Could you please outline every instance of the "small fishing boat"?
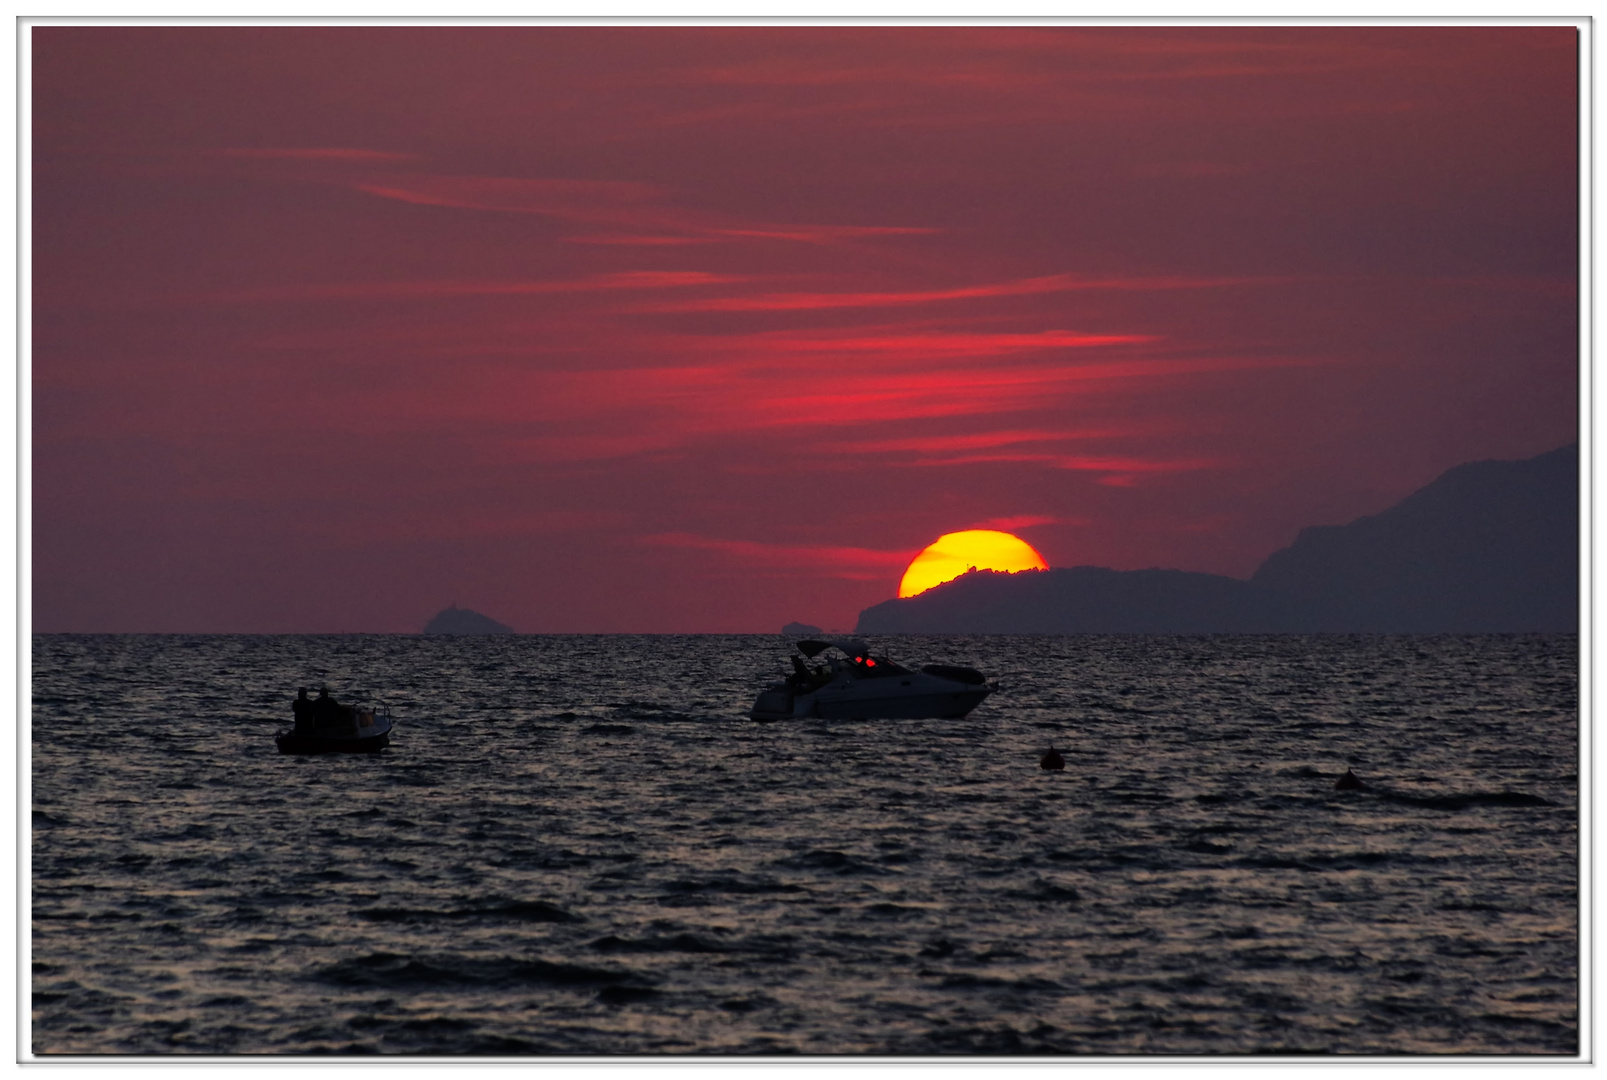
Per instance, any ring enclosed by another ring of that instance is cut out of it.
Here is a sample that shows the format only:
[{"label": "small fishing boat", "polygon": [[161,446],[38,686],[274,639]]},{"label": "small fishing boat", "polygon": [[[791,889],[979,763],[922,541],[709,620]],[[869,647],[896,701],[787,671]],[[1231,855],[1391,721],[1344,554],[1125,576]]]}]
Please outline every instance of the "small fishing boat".
[{"label": "small fishing boat", "polygon": [[275,738],[279,752],[284,754],[361,753],[377,752],[388,746],[393,724],[388,705],[341,705],[330,700],[327,707],[312,710],[310,721],[302,730],[287,730],[279,732]]},{"label": "small fishing boat", "polygon": [[[996,689],[981,672],[969,667],[931,663],[914,672],[882,655],[872,654],[864,643],[853,639],[807,640],[797,643],[803,658],[791,657],[795,673],[784,682],[773,685],[760,694],[749,716],[757,721],[813,717],[825,719],[911,719],[964,717]],[[805,663],[824,655],[819,664]]]}]

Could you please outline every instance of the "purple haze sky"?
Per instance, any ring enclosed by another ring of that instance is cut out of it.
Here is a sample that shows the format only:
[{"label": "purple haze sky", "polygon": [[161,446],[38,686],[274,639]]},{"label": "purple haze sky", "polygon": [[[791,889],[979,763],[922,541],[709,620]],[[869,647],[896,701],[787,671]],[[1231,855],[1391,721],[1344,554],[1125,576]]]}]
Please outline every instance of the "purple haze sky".
[{"label": "purple haze sky", "polygon": [[1578,341],[1577,33],[1573,27],[1095,28],[55,27],[32,30],[32,604],[36,632],[413,632],[448,602],[474,608],[528,632],[773,632],[793,618],[841,629],[895,591],[906,562],[941,533],[980,526],[1015,531],[1056,566],[1169,567],[1245,576],[1304,527],[1374,513],[1464,460],[1528,457],[1576,439]]}]

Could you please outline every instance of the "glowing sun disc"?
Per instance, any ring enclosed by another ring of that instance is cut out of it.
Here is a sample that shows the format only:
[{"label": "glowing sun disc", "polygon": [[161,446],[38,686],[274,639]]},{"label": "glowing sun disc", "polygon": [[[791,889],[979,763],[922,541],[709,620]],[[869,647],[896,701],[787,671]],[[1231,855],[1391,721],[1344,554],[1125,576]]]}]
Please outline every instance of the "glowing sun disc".
[{"label": "glowing sun disc", "polygon": [[959,576],[972,568],[1010,572],[1048,568],[1041,555],[1030,545],[1012,534],[991,530],[968,530],[944,535],[917,555],[905,571],[898,592],[900,598],[913,596]]}]

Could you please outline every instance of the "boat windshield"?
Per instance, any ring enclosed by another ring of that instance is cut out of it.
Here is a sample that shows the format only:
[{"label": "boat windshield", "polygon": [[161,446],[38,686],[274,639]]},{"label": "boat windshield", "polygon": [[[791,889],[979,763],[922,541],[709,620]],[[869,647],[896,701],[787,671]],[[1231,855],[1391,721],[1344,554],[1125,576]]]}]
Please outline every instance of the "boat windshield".
[{"label": "boat windshield", "polygon": [[853,657],[853,665],[860,677],[884,677],[910,674],[909,670],[884,656],[862,655]]},{"label": "boat windshield", "polygon": [[829,657],[827,662],[832,670],[852,669],[861,678],[912,674],[909,670],[884,656],[870,653],[864,643],[853,639],[840,639],[824,640],[812,639],[797,643],[798,650],[811,660],[828,649],[834,649],[845,658]]}]

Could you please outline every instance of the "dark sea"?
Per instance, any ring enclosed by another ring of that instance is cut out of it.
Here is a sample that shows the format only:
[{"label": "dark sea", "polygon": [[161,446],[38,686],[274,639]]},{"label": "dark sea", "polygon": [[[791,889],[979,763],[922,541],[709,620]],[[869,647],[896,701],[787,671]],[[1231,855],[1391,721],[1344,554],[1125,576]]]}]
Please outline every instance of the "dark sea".
[{"label": "dark sea", "polygon": [[[34,636],[32,644],[32,1052],[38,1055],[474,1055],[1575,1055],[1579,1037],[1578,657],[1576,636],[897,637],[872,643],[909,666],[940,661],[978,666],[1003,687],[964,721],[749,721],[756,692],[788,671],[789,640],[773,636]],[[339,698],[378,696],[398,720],[392,746],[377,755],[279,756],[271,736],[289,724],[295,687],[323,683]],[[1038,767],[1051,744],[1065,757],[1063,773]],[[1348,766],[1369,789],[1335,790]]]}]

